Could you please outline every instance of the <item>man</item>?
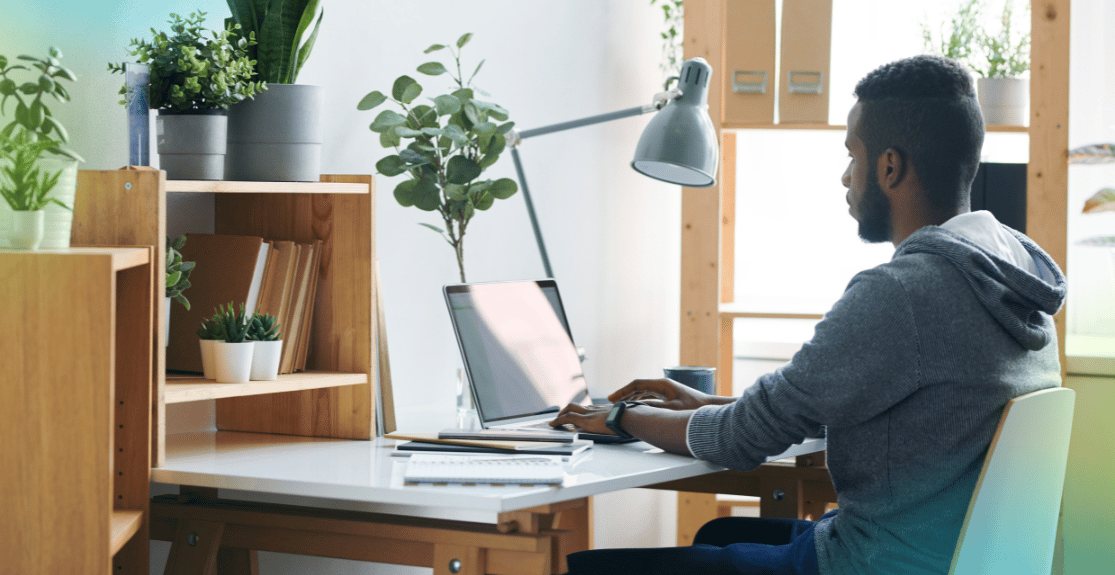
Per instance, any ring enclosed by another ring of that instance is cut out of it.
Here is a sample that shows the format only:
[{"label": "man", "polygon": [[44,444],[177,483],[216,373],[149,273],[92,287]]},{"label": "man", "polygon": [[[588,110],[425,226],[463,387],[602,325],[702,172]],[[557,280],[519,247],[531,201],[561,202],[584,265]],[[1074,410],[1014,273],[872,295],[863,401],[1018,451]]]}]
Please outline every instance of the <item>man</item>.
[{"label": "man", "polygon": [[[849,209],[865,242],[892,242],[897,248],[891,261],[857,275],[790,363],[762,377],[738,399],[708,396],[667,380],[637,380],[609,396],[612,401],[653,396],[644,405],[629,404],[612,426],[664,449],[737,469],[751,469],[793,444],[827,430],[827,460],[840,508],[815,522],[728,518],[705,525],[693,547],[655,550],[598,550],[569,555],[570,573],[866,573],[913,574],[946,573],[983,460],[1006,402],[1015,396],[1060,384],[1057,339],[1052,319],[1065,298],[1065,278],[1051,258],[1024,235],[999,224],[989,212],[969,212],[969,191],[979,163],[984,127],[969,73],[952,60],[921,55],[885,65],[865,76],[854,89],[858,100],[849,113],[846,143],[851,160],[843,178]],[[569,405],[553,421],[607,434],[607,409]]]}]

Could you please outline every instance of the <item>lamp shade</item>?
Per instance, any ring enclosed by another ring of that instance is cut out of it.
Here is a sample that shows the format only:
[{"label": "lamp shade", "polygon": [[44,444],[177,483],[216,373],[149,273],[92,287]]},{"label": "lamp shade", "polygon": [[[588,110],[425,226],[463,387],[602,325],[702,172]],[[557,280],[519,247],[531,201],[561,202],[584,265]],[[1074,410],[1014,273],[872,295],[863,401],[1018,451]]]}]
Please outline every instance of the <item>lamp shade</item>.
[{"label": "lamp shade", "polygon": [[715,183],[719,152],[716,132],[708,113],[707,95],[711,68],[703,58],[686,60],[681,68],[678,87],[682,92],[681,96],[668,102],[652,119],[640,137],[631,166],[637,171],[652,178],[689,187],[709,187]]}]

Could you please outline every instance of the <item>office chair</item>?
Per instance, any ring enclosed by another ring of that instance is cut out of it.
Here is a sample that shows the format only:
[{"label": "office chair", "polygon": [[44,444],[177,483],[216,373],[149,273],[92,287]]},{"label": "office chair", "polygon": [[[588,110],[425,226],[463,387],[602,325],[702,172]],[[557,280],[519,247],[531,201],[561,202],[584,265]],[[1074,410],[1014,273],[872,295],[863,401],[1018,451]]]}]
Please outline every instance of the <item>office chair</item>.
[{"label": "office chair", "polygon": [[949,575],[1048,575],[1051,570],[1073,416],[1075,391],[1059,387],[1025,394],[1008,402],[991,444],[968,509],[949,571]]}]

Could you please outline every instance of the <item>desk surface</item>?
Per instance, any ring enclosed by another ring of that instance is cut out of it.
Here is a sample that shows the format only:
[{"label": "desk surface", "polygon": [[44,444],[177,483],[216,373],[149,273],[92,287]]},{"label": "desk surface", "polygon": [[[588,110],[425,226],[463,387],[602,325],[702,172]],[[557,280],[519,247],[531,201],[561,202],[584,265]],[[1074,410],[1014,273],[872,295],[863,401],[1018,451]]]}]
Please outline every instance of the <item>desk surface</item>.
[{"label": "desk surface", "polygon": [[[237,499],[253,499],[252,494],[268,496],[259,500],[413,516],[492,521],[497,513],[527,508],[722,471],[723,467],[696,459],[670,454],[642,442],[620,445],[597,445],[567,466],[567,475],[561,487],[403,485],[402,478],[407,458],[391,455],[395,441],[381,438],[371,441],[340,440],[232,432],[209,431],[168,436],[166,465],[152,470],[152,480],[157,483],[217,488],[238,492]],[[771,460],[824,450],[824,439],[814,439],[794,447]]]}]

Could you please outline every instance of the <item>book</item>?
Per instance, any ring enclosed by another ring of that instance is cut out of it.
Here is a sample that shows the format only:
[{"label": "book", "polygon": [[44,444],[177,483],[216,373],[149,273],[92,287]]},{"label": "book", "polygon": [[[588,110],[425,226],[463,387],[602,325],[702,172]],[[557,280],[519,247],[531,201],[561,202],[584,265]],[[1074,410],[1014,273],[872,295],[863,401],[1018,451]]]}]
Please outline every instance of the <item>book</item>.
[{"label": "book", "polygon": [[284,345],[280,369],[280,373],[292,373],[295,369],[295,357],[303,329],[302,323],[304,316],[310,281],[312,274],[312,265],[314,254],[314,244],[298,244],[297,264],[295,268],[293,289],[291,295],[291,303],[289,311],[289,329],[290,337]]},{"label": "book", "polygon": [[440,439],[435,434],[413,433],[389,433],[384,437],[400,441],[396,445],[396,450],[411,451],[442,451],[488,453],[516,453],[572,456],[590,448],[594,442],[587,440],[577,440],[571,443],[559,442],[481,440],[453,439]]},{"label": "book", "polygon": [[547,445],[548,447],[533,449],[529,448],[519,449],[513,451],[496,448],[446,444],[438,444],[415,441],[398,442],[392,455],[403,456],[409,456],[415,453],[435,453],[464,455],[471,454],[519,454],[560,456],[564,462],[569,462],[588,452],[591,442],[584,444],[554,444],[539,442],[524,442],[533,445]]},{"label": "book", "polygon": [[235,310],[243,303],[247,312],[252,310],[247,306],[250,293],[259,291],[266,259],[263,237],[188,233],[182,251],[184,261],[193,261],[196,265],[190,277],[191,286],[184,294],[191,303],[190,311],[177,304],[171,307],[170,335],[166,352],[166,370],[202,373],[202,368],[197,331],[204,320],[212,316],[216,307],[232,302]]},{"label": "book", "polygon": [[309,284],[301,325],[295,356],[295,371],[305,371],[308,354],[310,334],[312,330],[314,308],[318,283],[320,276],[320,271],[322,255],[322,240],[314,240],[313,245],[313,256],[311,260]]},{"label": "book", "polygon": [[564,467],[559,457],[531,455],[491,455],[479,456],[432,454],[413,454],[407,463],[403,478],[406,483],[432,483],[561,485],[565,475]]},{"label": "book", "polygon": [[502,440],[507,441],[538,441],[570,443],[578,439],[577,434],[568,431],[537,429],[478,429],[468,430],[452,428],[443,430],[438,433],[438,439]]},{"label": "book", "polygon": [[291,241],[274,240],[270,242],[271,246],[268,260],[270,264],[265,271],[266,278],[262,284],[259,300],[257,307],[259,312],[269,314],[275,317],[278,321],[284,348],[288,345],[288,341],[290,337],[289,326],[284,318],[285,309],[284,304],[291,288],[291,268],[294,262],[296,243]]}]

